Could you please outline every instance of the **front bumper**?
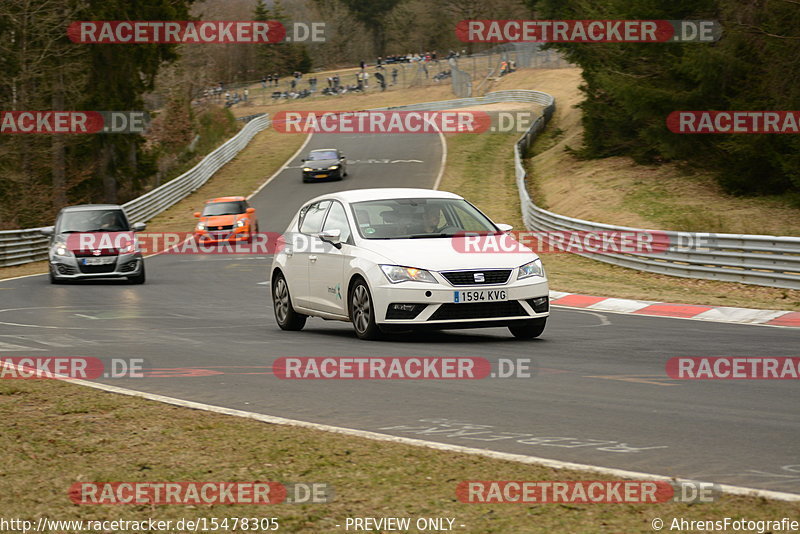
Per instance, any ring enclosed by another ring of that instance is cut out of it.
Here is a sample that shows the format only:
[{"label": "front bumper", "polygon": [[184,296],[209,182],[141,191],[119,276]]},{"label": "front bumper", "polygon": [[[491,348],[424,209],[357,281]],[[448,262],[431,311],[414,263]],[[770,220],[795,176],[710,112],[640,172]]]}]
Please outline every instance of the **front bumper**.
[{"label": "front bumper", "polygon": [[205,230],[201,231],[197,230],[194,233],[195,240],[200,243],[207,244],[214,244],[240,242],[251,240],[252,234],[248,227],[241,227],[232,230],[220,231],[211,231]]},{"label": "front bumper", "polygon": [[337,180],[342,178],[342,168],[340,167],[337,169],[332,170],[328,169],[323,170],[303,171],[303,181],[306,182],[330,180]]},{"label": "front bumper", "polygon": [[113,262],[105,265],[84,265],[83,260],[88,258],[73,256],[62,256],[51,254],[49,259],[50,269],[53,276],[58,279],[69,280],[100,278],[124,278],[140,274],[143,269],[143,255],[139,252],[116,255]]},{"label": "front bumper", "polygon": [[[392,284],[387,281],[373,286],[373,300],[376,316],[376,322],[382,325],[398,325],[440,327],[501,326],[517,323],[522,320],[541,318],[549,316],[548,283],[544,277],[532,277],[528,279],[517,280],[501,285],[476,285],[456,286],[418,282],[407,282]],[[455,293],[463,291],[505,291],[504,300],[481,302],[455,302]]]}]

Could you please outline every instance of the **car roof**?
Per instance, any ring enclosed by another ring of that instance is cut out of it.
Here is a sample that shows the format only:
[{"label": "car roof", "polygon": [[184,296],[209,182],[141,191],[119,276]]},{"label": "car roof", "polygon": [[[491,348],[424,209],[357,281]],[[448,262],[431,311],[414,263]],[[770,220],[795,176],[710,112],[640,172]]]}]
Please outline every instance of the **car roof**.
[{"label": "car roof", "polygon": [[114,204],[85,204],[81,205],[68,206],[61,210],[65,212],[80,211],[110,210],[123,210],[122,206]]},{"label": "car roof", "polygon": [[414,188],[373,188],[371,189],[362,189],[343,191],[331,193],[319,196],[308,202],[312,202],[324,199],[336,199],[347,203],[351,203],[374,200],[418,198],[464,199],[455,193],[430,189]]},{"label": "car roof", "polygon": [[246,197],[240,196],[231,196],[227,197],[220,197],[212,199],[206,201],[206,204],[211,203],[223,202],[244,201]]},{"label": "car roof", "polygon": [[338,149],[332,148],[324,148],[322,149],[314,149],[310,151],[310,153],[317,152],[337,151],[338,151]]}]

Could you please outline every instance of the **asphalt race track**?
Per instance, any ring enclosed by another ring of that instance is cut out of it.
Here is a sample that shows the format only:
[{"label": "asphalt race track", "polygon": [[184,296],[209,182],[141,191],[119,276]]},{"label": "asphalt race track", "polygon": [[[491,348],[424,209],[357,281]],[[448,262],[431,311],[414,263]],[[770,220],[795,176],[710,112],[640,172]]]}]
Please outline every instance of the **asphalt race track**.
[{"label": "asphalt race track", "polygon": [[[514,340],[505,328],[394,336],[382,342],[358,341],[349,324],[311,319],[303,332],[282,332],[275,323],[266,283],[270,259],[265,256],[195,256],[166,254],[147,259],[148,283],[141,287],[114,281],[50,286],[45,275],[0,282],[0,350],[4,356],[88,356],[102,358],[146,358],[147,378],[105,380],[118,386],[232,408],[350,428],[574,462],[781,491],[800,493],[800,395],[795,380],[674,381],[665,376],[665,362],[674,356],[797,356],[800,334],[797,329],[725,324],[555,308],[542,339],[527,342]],[[372,187],[432,187],[439,171],[442,147],[437,135],[314,135],[306,149],[336,147],[348,155],[350,176],[340,182],[301,184],[299,159],[294,161],[251,200],[258,211],[261,231],[281,231],[303,201],[332,190]],[[533,377],[460,381],[416,380],[386,381],[280,380],[270,372],[274,359],[287,356],[470,356],[490,359],[530,358]]]}]

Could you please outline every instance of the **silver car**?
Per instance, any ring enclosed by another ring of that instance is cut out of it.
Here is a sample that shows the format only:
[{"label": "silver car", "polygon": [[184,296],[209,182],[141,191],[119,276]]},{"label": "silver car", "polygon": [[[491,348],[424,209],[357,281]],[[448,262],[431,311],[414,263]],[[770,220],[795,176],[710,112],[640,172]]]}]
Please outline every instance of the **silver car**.
[{"label": "silver car", "polygon": [[127,217],[121,205],[97,204],[95,205],[80,205],[63,208],[58,214],[55,225],[40,229],[42,233],[51,237],[49,249],[49,273],[51,284],[71,280],[101,278],[125,278],[132,283],[141,284],[145,282],[145,268],[143,258],[136,239],[135,232],[145,230],[145,223],[129,224]]}]

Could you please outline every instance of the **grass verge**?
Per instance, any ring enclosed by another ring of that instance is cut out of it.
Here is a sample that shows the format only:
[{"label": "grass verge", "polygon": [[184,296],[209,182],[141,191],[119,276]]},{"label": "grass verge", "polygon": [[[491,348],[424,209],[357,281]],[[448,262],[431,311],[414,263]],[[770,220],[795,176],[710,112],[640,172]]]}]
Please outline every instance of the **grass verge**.
[{"label": "grass verge", "polygon": [[[475,504],[459,503],[454,490],[461,480],[608,480],[612,478],[566,470],[561,470],[371,440],[208,413],[100,391],[58,381],[0,381],[0,415],[5,423],[1,439],[0,507],[4,517],[20,517],[35,521],[42,516],[60,520],[169,519],[212,517],[279,517],[281,532],[342,532],[346,517],[455,517],[456,530],[471,533],[544,532],[649,532],[652,518],[720,519],[726,517],[769,518],[798,517],[800,504],[737,496],[724,496],[716,502],[692,505],[677,503],[624,505],[614,504]],[[74,505],[66,493],[73,483],[94,481],[162,482],[167,481],[235,481],[324,482],[334,487],[334,502],[313,505],[227,506]]]},{"label": "grass verge", "polygon": [[606,223],[665,230],[800,236],[800,208],[790,197],[742,197],[726,194],[708,173],[676,163],[657,165],[638,165],[629,157],[614,157],[586,160],[575,157],[571,149],[579,149],[582,145],[583,130],[580,109],[576,107],[584,98],[578,87],[583,82],[579,68],[546,70],[524,70],[502,78],[492,89],[528,88],[546,92],[556,97],[557,111],[546,132],[534,146],[529,164],[533,174],[537,204],[563,215]]}]

